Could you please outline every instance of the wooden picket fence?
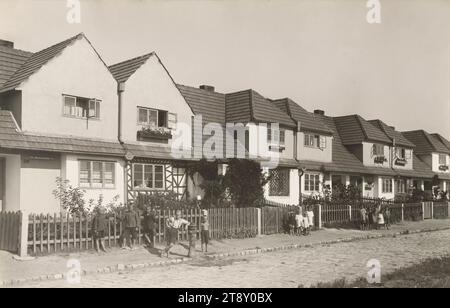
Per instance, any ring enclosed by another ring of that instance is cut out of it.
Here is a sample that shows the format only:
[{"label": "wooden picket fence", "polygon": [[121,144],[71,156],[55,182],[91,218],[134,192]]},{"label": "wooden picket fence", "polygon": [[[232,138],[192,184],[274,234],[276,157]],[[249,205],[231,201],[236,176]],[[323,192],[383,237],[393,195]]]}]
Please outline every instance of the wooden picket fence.
[{"label": "wooden picket fence", "polygon": [[449,214],[450,202],[442,201],[440,202],[433,202],[433,218],[436,219],[442,219],[449,218]]},{"label": "wooden picket fence", "polygon": [[[361,221],[361,216],[360,211],[363,206],[367,209],[376,204],[372,203],[360,202],[351,203],[350,205],[338,203],[328,202],[320,205],[321,211],[321,222],[322,226],[327,226],[339,224],[353,224]],[[403,203],[405,204],[389,202],[383,203],[382,201],[382,206],[389,206],[391,213],[391,223],[396,223],[405,220],[415,221],[423,219],[423,208],[422,203]],[[442,205],[434,205],[434,208],[437,209],[438,216],[448,218],[448,206],[445,206],[443,202]],[[319,205],[315,205],[315,214],[316,224],[318,224],[317,220],[319,213],[318,209]],[[438,203],[434,203],[429,202],[430,206]],[[426,203],[424,203],[424,207],[427,207]]]},{"label": "wooden picket fence", "polygon": [[12,212],[0,211],[0,250],[5,250],[13,252],[17,252],[19,247],[20,234],[22,213],[20,212]]},{"label": "wooden picket fence", "polygon": [[[61,251],[76,251],[92,249],[94,245],[92,234],[92,217],[88,215],[49,214],[45,215],[42,214],[38,215],[33,214],[29,216],[28,239],[28,252],[33,255],[40,254],[46,254]],[[232,238],[238,238],[255,237],[258,233],[258,216],[256,208],[215,208],[208,211],[211,239]],[[108,230],[105,236],[105,243],[106,247],[114,247],[122,244],[122,240],[121,235],[123,231],[122,223],[119,216],[114,214],[109,216],[108,223]],[[176,210],[164,210],[157,213],[157,221],[155,239],[156,243],[165,243],[166,227],[166,222],[169,217],[175,215]],[[182,217],[187,220],[196,227],[196,235],[198,239],[200,235],[201,209],[188,209],[182,211]],[[188,240],[188,233],[186,229],[179,231],[179,240],[185,241]],[[143,240],[142,229],[139,225],[138,232],[138,239],[140,245]]]}]

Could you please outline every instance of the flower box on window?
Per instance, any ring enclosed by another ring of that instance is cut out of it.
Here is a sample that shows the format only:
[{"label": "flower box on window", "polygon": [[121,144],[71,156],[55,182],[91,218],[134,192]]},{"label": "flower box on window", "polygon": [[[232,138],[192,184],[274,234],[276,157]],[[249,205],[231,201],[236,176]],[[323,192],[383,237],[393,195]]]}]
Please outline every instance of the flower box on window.
[{"label": "flower box on window", "polygon": [[171,129],[164,127],[154,127],[150,126],[148,127],[144,127],[139,131],[138,132],[138,137],[140,138],[144,138],[159,139],[164,140],[171,139],[172,137],[172,133]]},{"label": "flower box on window", "polygon": [[440,165],[439,168],[440,171],[447,171],[449,168],[449,166],[447,165]]},{"label": "flower box on window", "polygon": [[376,156],[374,159],[374,163],[382,164],[387,161],[386,157],[383,155],[378,155],[380,156]]},{"label": "flower box on window", "polygon": [[395,164],[400,166],[404,166],[408,163],[407,162],[406,158],[399,158],[401,157],[397,158],[396,157]]}]

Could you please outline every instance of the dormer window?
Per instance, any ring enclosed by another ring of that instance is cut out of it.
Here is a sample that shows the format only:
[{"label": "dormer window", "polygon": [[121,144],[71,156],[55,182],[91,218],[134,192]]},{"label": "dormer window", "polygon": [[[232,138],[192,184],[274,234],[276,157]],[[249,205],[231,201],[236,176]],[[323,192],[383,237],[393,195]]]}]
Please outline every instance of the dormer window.
[{"label": "dormer window", "polygon": [[[269,127],[267,131],[267,139],[269,144],[277,144],[284,145],[285,143],[285,130],[283,129],[274,129]],[[273,138],[272,135],[272,131],[273,133]]]},{"label": "dormer window", "polygon": [[384,156],[384,146],[380,144],[374,144],[372,150],[373,157],[374,156]]},{"label": "dormer window", "polygon": [[285,149],[285,130],[283,129],[276,129],[269,127],[267,130],[267,139],[269,147],[269,150],[282,151]]},{"label": "dormer window", "polygon": [[166,111],[160,110],[141,107],[138,107],[138,124],[141,125],[155,127],[168,127],[168,112]]},{"label": "dormer window", "polygon": [[396,148],[396,154],[397,158],[405,159],[406,157],[406,150],[403,148]]},{"label": "dormer window", "polygon": [[446,155],[444,154],[439,154],[439,165],[446,165]]},{"label": "dormer window", "polygon": [[63,100],[64,104],[63,111],[64,116],[79,118],[93,118],[100,119],[100,106],[101,100],[93,98],[86,98],[74,96],[67,95],[63,95]]},{"label": "dormer window", "polygon": [[316,135],[312,134],[305,134],[304,137],[304,146],[309,147],[319,148],[322,149],[326,148],[326,140],[325,136]]}]

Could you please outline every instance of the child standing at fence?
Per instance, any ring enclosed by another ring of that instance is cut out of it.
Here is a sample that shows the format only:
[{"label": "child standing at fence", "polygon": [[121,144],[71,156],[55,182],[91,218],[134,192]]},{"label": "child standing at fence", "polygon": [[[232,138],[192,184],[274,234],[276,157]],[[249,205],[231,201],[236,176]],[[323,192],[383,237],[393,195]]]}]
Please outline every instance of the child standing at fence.
[{"label": "child standing at fence", "polygon": [[309,206],[307,211],[308,223],[310,229],[312,229],[314,226],[314,213],[311,206]]},{"label": "child standing at fence", "polygon": [[296,235],[301,235],[303,231],[303,220],[302,209],[303,208],[299,207],[295,216],[296,229],[295,231]]},{"label": "child standing at fence", "polygon": [[386,229],[390,230],[389,229],[391,222],[391,214],[389,206],[387,205],[384,211],[384,221]]},{"label": "child standing at fence", "polygon": [[306,210],[304,213],[303,211],[303,235],[309,235],[310,233],[310,228],[309,221]]},{"label": "child standing at fence", "polygon": [[96,209],[96,212],[92,222],[92,231],[94,242],[94,247],[98,253],[100,248],[103,252],[107,252],[106,251],[104,244],[104,238],[108,229],[108,219],[106,215],[106,211],[104,207],[100,207]]},{"label": "child standing at fence", "polygon": [[204,249],[203,251],[203,245],[205,245],[205,252],[209,251],[207,249],[209,241],[209,223],[208,214],[207,210],[202,210],[201,225],[201,248],[203,253]]},{"label": "child standing at fence", "polygon": [[172,249],[174,245],[178,242],[178,232],[182,227],[183,226],[188,226],[191,224],[186,220],[182,218],[181,217],[181,211],[177,209],[176,213],[176,217],[171,216],[167,221],[166,224],[167,231],[166,234],[166,240],[167,244],[165,248],[161,253],[161,257],[163,257],[166,253],[167,257],[169,257],[170,249]]},{"label": "child standing at fence", "polygon": [[364,206],[360,209],[361,221],[360,228],[361,230],[365,230],[367,229],[368,219],[367,211],[365,207]]}]

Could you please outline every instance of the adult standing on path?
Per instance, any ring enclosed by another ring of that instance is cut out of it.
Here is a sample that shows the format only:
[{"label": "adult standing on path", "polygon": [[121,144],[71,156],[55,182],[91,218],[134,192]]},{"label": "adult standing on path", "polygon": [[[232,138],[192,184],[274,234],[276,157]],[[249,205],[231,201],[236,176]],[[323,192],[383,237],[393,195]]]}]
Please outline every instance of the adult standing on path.
[{"label": "adult standing on path", "polygon": [[154,241],[156,233],[156,209],[153,207],[147,207],[144,216],[143,222],[144,236],[148,243],[150,248],[154,248]]},{"label": "adult standing on path", "polygon": [[126,248],[126,246],[127,240],[130,244],[130,249],[134,249],[135,247],[135,241],[138,237],[138,227],[140,223],[140,218],[138,212],[135,211],[133,201],[128,202],[128,207],[124,214],[123,220],[124,232],[124,244],[122,248]]},{"label": "adult standing on path", "polygon": [[184,226],[188,226],[191,224],[186,220],[182,218],[181,217],[181,211],[177,209],[175,218],[172,216],[167,220],[166,225],[167,229],[166,234],[166,238],[167,244],[165,248],[161,253],[161,258],[165,253],[169,258],[169,253],[170,251],[177,242],[178,240],[178,231]]}]

